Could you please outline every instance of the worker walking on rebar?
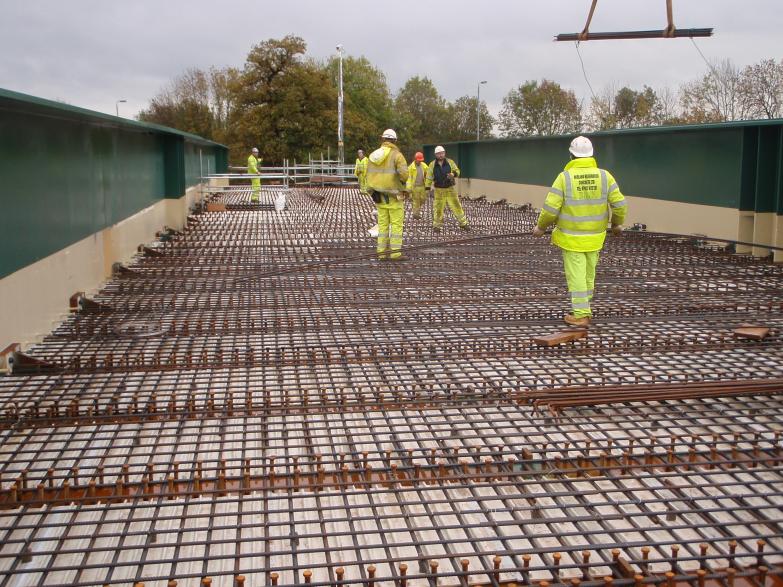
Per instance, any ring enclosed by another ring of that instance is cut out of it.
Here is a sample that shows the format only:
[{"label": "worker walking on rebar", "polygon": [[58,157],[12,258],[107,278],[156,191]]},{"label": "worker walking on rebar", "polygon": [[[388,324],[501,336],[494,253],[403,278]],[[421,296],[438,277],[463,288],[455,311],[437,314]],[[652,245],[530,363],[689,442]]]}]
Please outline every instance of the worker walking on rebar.
[{"label": "worker walking on rebar", "polygon": [[355,164],[354,175],[357,177],[359,185],[360,193],[365,194],[367,193],[366,179],[368,159],[362,149],[357,150],[357,158]]},{"label": "worker walking on rebar", "polygon": [[408,177],[406,187],[411,194],[413,219],[420,219],[420,210],[426,200],[427,194],[425,184],[428,167],[424,160],[424,156],[422,152],[416,152],[414,162],[408,167]]},{"label": "worker walking on rebar", "polygon": [[437,145],[434,152],[436,159],[429,164],[426,177],[425,186],[429,190],[434,184],[433,223],[433,230],[438,233],[442,229],[445,207],[448,206],[462,230],[469,230],[468,222],[457,193],[456,186],[456,178],[460,176],[460,171],[454,160],[447,158],[445,148]]},{"label": "worker walking on rebar", "polygon": [[[251,175],[260,175],[259,168],[261,160],[258,148],[253,147],[247,162],[247,173]],[[260,177],[253,177],[251,181],[252,190],[251,195],[251,202],[259,202],[259,196],[261,188],[261,181]]]},{"label": "worker walking on rebar", "polygon": [[402,255],[404,212],[405,186],[408,176],[408,164],[396,144],[397,136],[395,130],[387,129],[382,134],[383,143],[378,149],[371,153],[368,159],[366,178],[367,189],[376,204],[378,219],[377,255],[379,260],[404,260]]},{"label": "worker walking on rebar", "polygon": [[562,250],[565,275],[570,295],[572,312],[564,317],[566,323],[573,326],[588,327],[592,317],[591,303],[594,293],[596,269],[606,236],[607,227],[610,222],[613,235],[620,235],[627,210],[627,203],[611,173],[597,166],[591,141],[580,135],[572,141],[569,148],[571,160],[557,177],[548,194],[533,232],[533,236],[542,236],[549,225],[555,224],[551,242]]}]

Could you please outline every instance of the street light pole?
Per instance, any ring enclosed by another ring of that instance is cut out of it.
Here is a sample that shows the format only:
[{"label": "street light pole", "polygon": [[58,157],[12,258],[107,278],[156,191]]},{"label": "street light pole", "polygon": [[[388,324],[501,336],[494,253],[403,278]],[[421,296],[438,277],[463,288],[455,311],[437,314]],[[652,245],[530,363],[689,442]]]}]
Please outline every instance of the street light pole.
[{"label": "street light pole", "polygon": [[338,52],[339,60],[339,79],[338,83],[339,87],[338,96],[338,159],[339,163],[344,163],[344,124],[343,117],[344,105],[343,82],[343,48],[342,44],[338,44],[336,48]]},{"label": "street light pole", "polygon": [[487,83],[485,79],[484,81],[480,81],[477,85],[477,121],[476,140],[480,142],[480,86]]},{"label": "street light pole", "polygon": [[115,104],[116,116],[119,117],[119,112],[118,107],[119,103],[126,103],[127,101],[126,99],[117,100]]}]

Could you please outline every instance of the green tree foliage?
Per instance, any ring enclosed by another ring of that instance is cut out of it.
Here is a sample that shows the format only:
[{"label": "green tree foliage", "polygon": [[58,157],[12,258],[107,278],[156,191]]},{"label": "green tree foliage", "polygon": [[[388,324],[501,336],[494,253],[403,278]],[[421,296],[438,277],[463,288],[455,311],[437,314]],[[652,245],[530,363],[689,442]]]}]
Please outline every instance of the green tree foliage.
[{"label": "green tree foliage", "polygon": [[[334,57],[322,63],[307,57],[305,40],[296,36],[270,39],[253,46],[242,69],[231,68],[187,69],[152,98],[148,107],[140,113],[138,119],[169,126],[229,145],[231,163],[244,166],[249,148],[258,146],[266,165],[281,163],[284,159],[302,161],[330,150],[336,154],[338,62]],[[665,124],[716,122],[743,119],[783,117],[783,60],[766,59],[739,70],[730,60],[711,65],[707,73],[675,92],[643,86],[639,91],[625,86],[618,91],[609,88],[591,101],[587,119],[583,120],[581,105],[573,92],[550,80],[528,81],[507,93],[497,121],[482,102],[480,109],[481,137],[490,138],[496,122],[503,136],[512,137],[577,133],[584,125],[592,129],[624,128]],[[397,131],[401,148],[408,159],[425,144],[474,139],[476,130],[476,97],[463,96],[452,102],[446,100],[428,77],[413,76],[392,96],[384,73],[363,57],[344,57],[345,123],[345,153],[349,163],[358,147],[370,151],[378,145],[383,129],[391,127]]]},{"label": "green tree foliage", "polygon": [[337,118],[336,107],[337,94],[325,69],[313,61],[305,58],[306,45],[303,39],[292,35],[279,40],[273,39],[257,44],[249,53],[243,71],[233,88],[236,104],[230,119],[228,140],[232,162],[242,165],[250,146],[257,146],[265,164],[279,164],[285,159],[302,161],[307,159],[309,153],[325,152],[334,142]]},{"label": "green tree foliage", "polygon": [[426,77],[414,76],[407,81],[395,98],[394,105],[395,114],[393,125],[398,134],[400,147],[408,158],[412,152],[421,148],[422,144],[444,141],[444,136],[448,138],[449,114],[447,102],[440,94],[430,79]]},{"label": "green tree foliage", "polygon": [[[349,56],[343,59],[343,83],[345,103],[344,113],[345,143],[346,160],[351,161],[353,153],[360,148],[369,151],[378,145],[382,131],[392,125],[392,100],[385,75],[364,57],[357,58]],[[327,62],[326,67],[334,87],[338,89],[338,59],[334,57]]]},{"label": "green tree foliage", "polygon": [[[448,140],[452,141],[475,140],[476,136],[477,98],[470,96],[462,96],[448,106],[448,120],[449,126],[447,132]],[[491,138],[495,120],[488,110],[486,103],[482,101],[479,109],[480,131],[481,138]]]},{"label": "green tree foliage", "polygon": [[645,86],[640,92],[627,87],[623,87],[613,95],[609,90],[602,95],[593,98],[590,109],[590,127],[597,130],[616,128],[629,128],[659,125],[667,123],[669,115],[665,97],[660,97],[651,87]]},{"label": "green tree foliage", "polygon": [[582,124],[581,107],[573,91],[565,90],[555,82],[545,79],[540,82],[529,81],[515,89],[511,90],[503,100],[503,105],[499,118],[499,125],[504,137],[519,137],[533,135],[556,135],[580,132]]},{"label": "green tree foliage", "polygon": [[175,79],[152,99],[148,108],[140,113],[138,117],[142,121],[165,125],[185,131],[207,137],[213,136],[215,121],[210,106],[210,82],[209,74],[199,69],[189,69]]}]

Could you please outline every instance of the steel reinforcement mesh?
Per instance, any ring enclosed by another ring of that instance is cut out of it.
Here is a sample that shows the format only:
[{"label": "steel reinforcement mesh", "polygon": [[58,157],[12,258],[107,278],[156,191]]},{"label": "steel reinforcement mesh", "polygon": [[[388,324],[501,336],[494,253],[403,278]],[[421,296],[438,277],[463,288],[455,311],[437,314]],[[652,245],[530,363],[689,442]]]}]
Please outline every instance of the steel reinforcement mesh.
[{"label": "steel reinforcement mesh", "polygon": [[[463,201],[473,231],[462,233],[448,214],[444,232],[432,233],[428,202],[419,221],[406,217],[406,262],[374,260],[372,203],[353,189],[292,189],[284,212],[273,211],[277,188],[264,188],[262,205],[249,205],[249,189],[236,188],[214,198],[227,210],[195,214],[182,232],[167,231],[18,363],[16,374],[0,378],[0,586],[67,585],[451,585],[629,585],[758,586],[782,584],[783,540],[782,267],[729,252],[714,243],[631,233],[607,240],[598,273],[594,323],[586,337],[556,347],[540,346],[535,338],[562,331],[568,300],[559,254],[546,240],[530,237],[535,211],[482,200]],[[772,329],[761,341],[734,336],[743,323]]]}]

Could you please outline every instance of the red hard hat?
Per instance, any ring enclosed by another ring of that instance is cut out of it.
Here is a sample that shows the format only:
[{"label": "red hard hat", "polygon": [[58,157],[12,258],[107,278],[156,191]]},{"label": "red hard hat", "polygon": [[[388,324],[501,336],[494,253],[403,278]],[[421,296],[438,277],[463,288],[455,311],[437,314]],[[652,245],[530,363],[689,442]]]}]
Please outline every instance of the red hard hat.
[{"label": "red hard hat", "polygon": [[415,160],[420,161],[424,161],[424,156],[422,152],[416,152],[415,156]]}]

